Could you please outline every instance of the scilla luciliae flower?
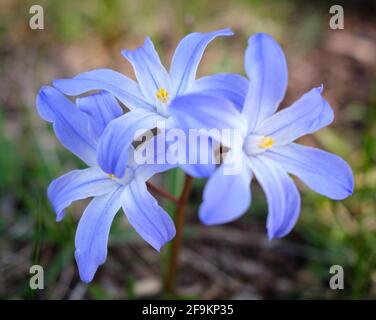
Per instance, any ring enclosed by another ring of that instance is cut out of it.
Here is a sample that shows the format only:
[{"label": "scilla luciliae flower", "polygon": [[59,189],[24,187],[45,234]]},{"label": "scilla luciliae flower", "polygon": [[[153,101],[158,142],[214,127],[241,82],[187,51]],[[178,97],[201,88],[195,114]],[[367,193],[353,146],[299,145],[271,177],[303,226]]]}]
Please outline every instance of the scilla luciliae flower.
[{"label": "scilla luciliae flower", "polygon": [[[79,222],[75,239],[75,257],[79,270],[80,278],[85,282],[91,282],[98,267],[105,262],[107,254],[107,245],[110,228],[115,215],[122,208],[130,224],[152,247],[159,251],[161,247],[175,236],[175,227],[171,218],[148,191],[145,182],[155,174],[169,169],[173,166],[167,164],[155,165],[134,163],[133,158],[134,148],[129,146],[128,159],[124,174],[116,177],[108,174],[101,169],[97,162],[97,151],[98,143],[108,123],[124,114],[116,99],[110,93],[101,92],[77,99],[76,105],[54,88],[46,86],[40,90],[36,100],[38,113],[45,120],[53,124],[54,131],[58,139],[64,146],[87,164],[89,168],[80,170],[73,170],[54,180],[48,187],[48,197],[56,213],[56,221],[62,220],[65,214],[65,208],[75,201],[90,197],[94,197],[85,210]],[[156,144],[155,138],[145,143]]]},{"label": "scilla luciliae flower", "polygon": [[241,216],[251,204],[250,184],[253,177],[257,179],[265,193],[268,205],[267,230],[269,238],[284,236],[291,231],[297,220],[300,212],[300,196],[296,186],[289,174],[295,175],[310,188],[323,195],[336,200],[344,199],[352,194],[354,185],[353,173],[347,163],[336,155],[314,148],[294,143],[297,138],[314,132],[330,124],[333,119],[333,111],[322,95],[323,87],[314,88],[306,93],[289,107],[277,112],[277,108],[284,97],[287,85],[287,66],[284,54],[277,42],[269,35],[260,33],[250,37],[245,54],[245,70],[249,78],[248,90],[242,112],[247,121],[247,128],[239,142],[239,146],[230,151],[231,165],[240,169],[238,174],[225,174],[230,165],[229,160],[224,162],[210,178],[205,188],[199,214],[202,222],[209,225],[229,222]]},{"label": "scilla luciliae flower", "polygon": [[[237,128],[239,124],[244,125],[243,120],[237,107],[243,104],[247,88],[247,80],[240,75],[228,73],[217,74],[196,79],[196,73],[199,63],[208,44],[218,36],[229,36],[234,33],[229,28],[206,33],[192,33],[183,38],[174,53],[169,72],[163,66],[151,40],[147,38],[142,46],[132,51],[123,49],[122,54],[132,65],[137,79],[137,83],[117,72],[109,69],[99,69],[83,73],[71,79],[59,79],[54,81],[53,85],[65,94],[73,96],[93,90],[101,89],[111,93],[130,109],[128,113],[111,122],[105,131],[98,147],[98,163],[105,172],[117,176],[123,176],[125,171],[128,147],[134,140],[136,132],[152,130],[162,124],[166,130],[177,128],[187,133],[191,129],[219,129]],[[215,164],[190,163],[187,161],[180,166],[189,174],[196,177],[207,177],[215,170]],[[196,153],[203,152],[198,145],[198,151],[188,147],[187,153],[192,152]],[[212,159],[212,149],[204,151],[209,153],[208,157]]]}]

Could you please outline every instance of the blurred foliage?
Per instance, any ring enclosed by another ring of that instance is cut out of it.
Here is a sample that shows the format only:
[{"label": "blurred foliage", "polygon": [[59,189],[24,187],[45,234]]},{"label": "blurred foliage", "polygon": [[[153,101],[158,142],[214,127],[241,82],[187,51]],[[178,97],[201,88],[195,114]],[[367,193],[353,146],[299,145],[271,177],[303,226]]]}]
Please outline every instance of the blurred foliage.
[{"label": "blurred foliage", "polygon": [[[163,61],[167,61],[179,39],[190,31],[206,31],[229,26],[238,33],[235,37],[209,47],[200,70],[202,74],[227,71],[242,72],[243,51],[248,35],[258,31],[268,32],[284,43],[289,62],[304,69],[311,61],[314,70],[319,65],[327,72],[332,66],[308,54],[324,44],[327,32],[328,2],[314,2],[303,5],[301,1],[219,0],[161,1],[131,0],[52,1],[40,0],[45,12],[45,31],[32,31],[28,28],[29,8],[35,2],[3,0],[0,4],[0,70],[2,74],[0,83],[0,298],[77,298],[85,286],[79,282],[74,263],[74,236],[78,217],[85,204],[78,204],[72,207],[64,220],[58,225],[46,197],[46,188],[52,179],[73,168],[82,167],[81,163],[59,145],[53,136],[51,128],[37,117],[33,100],[40,86],[59,76],[69,76],[90,68],[106,66],[125,68],[119,53],[120,47],[136,47],[147,34],[153,38]],[[319,285],[293,294],[298,298],[376,298],[376,258],[374,248],[376,244],[376,93],[374,66],[363,66],[352,57],[343,58],[339,54],[335,59],[338,63],[338,69],[326,76],[348,71],[350,78],[329,85],[329,92],[348,93],[347,99],[337,99],[336,114],[338,118],[334,126],[316,133],[314,143],[347,159],[355,173],[356,187],[354,195],[345,201],[333,202],[303,188],[303,205],[301,217],[291,241],[304,246],[302,253],[306,269],[313,274]],[[136,281],[125,260],[106,275],[117,279],[123,291],[115,295],[112,289],[96,280],[88,287],[85,297],[95,299],[105,299],[113,297],[136,298]],[[119,214],[111,230],[110,252],[135,244],[144,244]],[[46,291],[37,293],[28,290],[28,268],[35,263],[45,265]],[[264,225],[266,208],[263,195],[258,187],[253,187],[252,213],[243,218]],[[345,291],[331,291],[328,287],[330,265],[341,264],[345,270]],[[178,195],[183,178],[177,169],[163,176],[165,188]],[[287,97],[299,96],[302,82],[294,69]],[[204,181],[200,180],[195,183],[191,214],[195,217]],[[303,70],[306,89],[321,82]],[[358,23],[350,33],[365,33],[368,27]],[[351,10],[351,14],[366,17],[367,8],[363,11]],[[357,88],[349,94],[346,80]],[[166,202],[166,209],[172,213],[175,208]],[[367,6],[374,8],[374,1],[367,1]],[[188,228],[187,237],[194,233]],[[300,65],[295,58],[304,60]],[[375,27],[374,17],[370,26]]]},{"label": "blurred foliage", "polygon": [[[375,165],[376,155],[375,143],[376,135],[375,127],[376,115],[376,87],[374,83],[373,89],[370,95],[369,106],[364,108],[364,114],[359,118],[362,129],[355,128],[346,132],[341,136],[330,129],[323,130],[315,135],[325,148],[334,152],[349,160],[355,174],[355,190],[353,195],[344,201],[338,202],[331,201],[312,193],[306,195],[300,223],[298,228],[303,237],[313,246],[321,251],[320,258],[311,260],[311,266],[324,280],[328,275],[328,268],[332,265],[342,265],[346,273],[345,293],[336,293],[341,298],[376,298],[376,254],[374,248],[376,241],[376,169]],[[351,117],[359,112],[360,106],[350,104],[345,111]],[[327,291],[327,297],[332,297],[334,292]]]}]

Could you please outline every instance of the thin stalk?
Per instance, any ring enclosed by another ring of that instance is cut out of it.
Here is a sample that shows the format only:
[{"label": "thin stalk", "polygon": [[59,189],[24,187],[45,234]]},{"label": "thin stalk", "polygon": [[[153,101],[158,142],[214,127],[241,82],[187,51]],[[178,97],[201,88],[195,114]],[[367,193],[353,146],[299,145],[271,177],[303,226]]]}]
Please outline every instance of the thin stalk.
[{"label": "thin stalk", "polygon": [[185,179],[183,189],[181,194],[178,200],[175,218],[176,235],[172,242],[171,253],[168,263],[166,273],[164,279],[163,289],[165,294],[175,294],[176,290],[176,285],[177,273],[179,261],[179,257],[181,249],[183,237],[184,228],[186,211],[188,204],[189,199],[192,189],[193,179],[190,175],[185,175]]},{"label": "thin stalk", "polygon": [[149,182],[146,183],[148,188],[149,189],[167,199],[175,203],[178,203],[179,200],[174,196],[163,189],[157,186],[156,186]]}]

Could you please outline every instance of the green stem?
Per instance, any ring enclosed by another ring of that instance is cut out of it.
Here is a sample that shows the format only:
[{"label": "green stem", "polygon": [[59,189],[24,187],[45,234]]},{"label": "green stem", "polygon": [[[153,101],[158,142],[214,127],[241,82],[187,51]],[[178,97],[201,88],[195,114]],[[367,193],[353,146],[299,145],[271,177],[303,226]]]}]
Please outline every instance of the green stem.
[{"label": "green stem", "polygon": [[182,244],[185,220],[186,210],[188,205],[188,201],[192,190],[193,179],[190,175],[185,175],[185,179],[183,189],[179,198],[177,204],[175,219],[176,235],[172,242],[171,253],[168,261],[167,268],[164,279],[163,288],[164,293],[170,295],[174,295],[176,292],[176,283],[179,258],[180,253]]}]

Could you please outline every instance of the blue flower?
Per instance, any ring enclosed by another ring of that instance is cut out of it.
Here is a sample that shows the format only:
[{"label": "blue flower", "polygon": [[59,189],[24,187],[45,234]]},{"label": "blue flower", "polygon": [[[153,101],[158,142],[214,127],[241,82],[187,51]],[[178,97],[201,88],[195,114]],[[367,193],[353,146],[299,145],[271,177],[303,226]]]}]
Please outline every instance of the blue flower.
[{"label": "blue flower", "polygon": [[[142,46],[132,51],[123,50],[122,54],[133,66],[138,83],[119,73],[109,69],[99,69],[83,73],[71,79],[60,79],[53,82],[54,86],[67,95],[75,96],[93,90],[105,90],[111,93],[129,108],[130,112],[115,120],[106,128],[98,148],[98,163],[105,172],[117,176],[122,176],[125,172],[128,147],[134,139],[135,132],[139,133],[156,128],[160,124],[165,125],[165,129],[177,128],[187,131],[191,129],[219,129],[238,127],[243,120],[236,106],[242,106],[244,101],[248,83],[244,77],[234,74],[218,74],[195,79],[198,66],[205,49],[212,40],[219,36],[229,36],[233,34],[229,28],[207,33],[192,33],[183,38],[176,50],[172,60],[169,72],[163,66],[151,40],[147,38]],[[191,175],[198,177],[211,175],[215,168],[214,164],[204,165],[185,164],[181,167]],[[197,150],[187,150],[192,153]]]},{"label": "blue flower", "polygon": [[[256,34],[249,39],[245,55],[245,70],[250,80],[247,94],[242,113],[246,117],[248,125],[239,148],[234,148],[228,156],[237,162],[230,164],[229,160],[225,161],[210,178],[205,188],[203,196],[204,200],[200,208],[200,220],[206,224],[218,224],[231,221],[242,215],[251,204],[250,183],[254,175],[259,182],[266,196],[268,207],[267,229],[269,238],[284,236],[289,233],[297,221],[300,210],[300,196],[294,183],[288,173],[295,175],[313,190],[332,199],[343,199],[352,194],[354,185],[352,171],[346,162],[337,156],[318,149],[293,143],[294,140],[306,134],[310,134],[330,124],[333,119],[333,111],[322,95],[322,87],[313,89],[306,93],[291,106],[275,113],[285,94],[287,83],[287,64],[282,50],[273,38],[266,34]],[[239,174],[229,175],[225,170],[235,166],[241,169]]]},{"label": "blue flower", "polygon": [[[91,282],[98,267],[106,261],[108,236],[113,219],[118,210],[122,207],[129,222],[140,235],[152,246],[159,251],[161,247],[175,236],[175,228],[172,220],[148,191],[145,182],[153,175],[171,168],[169,165],[157,165],[137,164],[132,161],[134,149],[130,146],[129,154],[130,158],[124,171],[124,175],[116,177],[105,173],[97,164],[96,157],[98,142],[104,130],[109,123],[124,113],[114,97],[106,92],[101,92],[85,97],[77,99],[76,106],[55,88],[45,86],[40,90],[36,102],[39,115],[45,120],[52,123],[56,136],[63,145],[87,164],[89,168],[81,170],[74,170],[58,178],[51,183],[48,189],[48,197],[53,206],[59,222],[64,216],[64,210],[74,201],[90,197],[94,197],[86,208],[81,218],[77,229],[75,241],[75,256],[78,266],[81,279],[85,282]],[[148,142],[150,144],[156,143],[155,139]]]}]

